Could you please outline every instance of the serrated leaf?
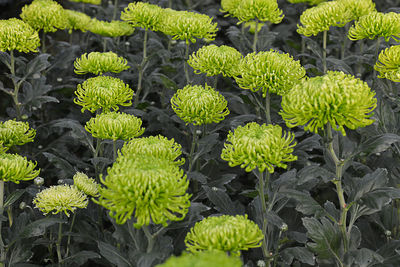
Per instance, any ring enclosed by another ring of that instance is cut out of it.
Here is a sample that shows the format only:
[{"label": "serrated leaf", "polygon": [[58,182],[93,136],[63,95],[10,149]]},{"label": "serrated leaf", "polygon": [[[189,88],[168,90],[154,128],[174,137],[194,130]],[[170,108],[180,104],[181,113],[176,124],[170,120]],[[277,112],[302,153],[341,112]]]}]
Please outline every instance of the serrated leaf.
[{"label": "serrated leaf", "polygon": [[224,191],[219,188],[215,187],[211,188],[207,186],[202,186],[205,191],[207,196],[211,202],[215,205],[215,209],[224,214],[230,215],[234,215],[238,214],[235,208],[235,205],[230,198]]},{"label": "serrated leaf", "polygon": [[14,190],[7,198],[4,203],[4,209],[5,209],[9,206],[10,206],[16,201],[25,193],[25,189],[20,189],[22,190]]},{"label": "serrated leaf", "polygon": [[314,254],[304,247],[290,247],[285,249],[280,252],[280,255],[285,263],[291,265],[294,259],[295,259],[303,263],[309,264],[310,265],[314,265],[315,261],[315,259]]},{"label": "serrated leaf", "polygon": [[307,231],[307,236],[312,239],[314,243],[307,243],[307,246],[313,251],[320,257],[325,259],[332,258],[338,255],[340,247],[341,241],[341,235],[339,230],[336,224],[332,224],[327,218],[322,218],[320,221],[315,218],[311,217],[312,218],[302,218],[303,224]]},{"label": "serrated leaf", "polygon": [[323,216],[329,216],[329,215],[321,205],[317,202],[307,193],[302,192],[295,190],[289,189],[285,189],[279,192],[287,197],[295,199],[297,202],[296,210],[304,214],[305,215],[313,215],[317,218],[319,218]]},{"label": "serrated leaf", "polygon": [[59,179],[60,178],[66,178],[71,177],[75,174],[75,170],[71,164],[69,163],[64,159],[54,154],[47,152],[43,152],[43,155],[47,158],[49,162],[53,163],[57,168],[61,170]]},{"label": "serrated leaf", "polygon": [[311,165],[305,167],[298,172],[298,179],[297,184],[300,185],[305,183],[311,180],[321,178],[324,182],[328,182],[335,178],[335,174],[323,168],[318,165]]},{"label": "serrated leaf", "polygon": [[367,154],[367,155],[376,153],[380,153],[385,151],[393,144],[400,141],[400,136],[396,134],[390,133],[384,133],[386,134],[382,134],[374,136],[373,136],[362,142],[359,146],[357,150],[357,154],[362,152]]},{"label": "serrated leaf", "polygon": [[73,264],[73,263],[78,264],[74,266],[80,266],[87,262],[89,259],[100,258],[102,257],[97,253],[92,251],[81,251],[63,260],[63,264]]},{"label": "serrated leaf", "polygon": [[48,59],[50,56],[50,54],[42,53],[39,54],[39,55],[34,58],[34,59],[29,61],[26,66],[25,72],[24,79],[31,77],[34,74],[39,73],[46,69],[46,68],[50,66]]},{"label": "serrated leaf", "polygon": [[111,245],[101,241],[98,241],[98,247],[101,255],[113,264],[119,267],[132,267],[131,263],[127,260],[127,257],[126,257],[115,247]]},{"label": "serrated leaf", "polygon": [[93,146],[93,139],[92,137],[79,122],[69,119],[61,119],[53,122],[52,127],[57,127],[66,128],[71,130],[71,135],[78,140],[83,144],[89,148],[93,153],[95,150]]},{"label": "serrated leaf", "polygon": [[377,263],[383,263],[384,259],[383,257],[374,251],[371,250],[366,248],[361,248],[361,249],[350,251],[349,254],[353,259],[353,263],[357,265],[355,266],[362,267],[367,267],[372,266]]},{"label": "serrated leaf", "polygon": [[271,224],[278,227],[280,229],[286,224],[283,219],[279,217],[279,215],[275,212],[271,210],[272,211],[267,211],[266,216],[268,224]]},{"label": "serrated leaf", "polygon": [[365,194],[386,185],[388,179],[387,176],[387,171],[386,169],[378,168],[380,169],[376,169],[373,173],[366,174],[364,177],[360,178],[354,178],[352,179],[353,183],[352,187],[351,185],[352,190],[349,195],[349,200],[352,201],[357,201],[362,198]]},{"label": "serrated leaf", "polygon": [[63,223],[67,222],[64,219],[47,217],[47,218],[40,219],[29,224],[23,228],[19,234],[17,239],[21,239],[39,236],[43,235],[45,232],[47,227],[59,223]]},{"label": "serrated leaf", "polygon": [[205,175],[199,172],[193,171],[195,172],[191,172],[187,174],[187,175],[189,179],[190,180],[194,180],[200,182],[202,184],[206,184],[207,182],[207,178],[209,178]]}]

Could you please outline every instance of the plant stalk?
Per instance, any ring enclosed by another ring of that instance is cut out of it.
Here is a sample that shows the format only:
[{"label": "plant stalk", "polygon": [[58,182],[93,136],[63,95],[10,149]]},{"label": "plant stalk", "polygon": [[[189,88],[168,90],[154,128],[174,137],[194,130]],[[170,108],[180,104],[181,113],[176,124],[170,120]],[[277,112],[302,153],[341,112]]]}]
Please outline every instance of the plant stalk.
[{"label": "plant stalk", "polygon": [[[58,261],[58,264],[61,265],[62,260],[61,249],[62,233],[62,224],[60,221],[59,225],[58,234],[58,239],[56,245]],[[60,217],[62,220],[62,213],[60,213]]]},{"label": "plant stalk", "polygon": [[[2,236],[2,220],[0,220],[0,265],[1,267],[5,266],[6,255],[5,254],[5,247]],[[0,180],[0,214],[2,217],[4,210],[4,181],[2,180]]]},{"label": "plant stalk", "polygon": [[116,161],[117,155],[117,151],[116,140],[113,140],[113,157],[114,163]]},{"label": "plant stalk", "polygon": [[[67,241],[67,245],[66,250],[65,257],[68,257],[70,245],[71,240],[71,236],[69,233]],[[71,233],[73,229],[74,221],[75,223],[76,213],[74,213],[71,224],[69,231]]]},{"label": "plant stalk", "polygon": [[258,34],[258,24],[259,22],[257,18],[255,21],[256,22],[255,27],[255,31],[254,35],[252,48],[255,53],[257,52],[257,48]]},{"label": "plant stalk", "polygon": [[340,206],[340,215],[339,226],[342,234],[344,247],[344,253],[348,252],[348,247],[347,222],[347,216],[348,208],[344,196],[344,191],[342,185],[342,177],[343,171],[344,161],[339,159],[334,151],[333,146],[333,139],[332,128],[329,122],[326,127],[328,147],[328,151],[331,157],[335,164],[336,172],[336,177],[332,182],[335,184]]},{"label": "plant stalk", "polygon": [[271,124],[272,123],[271,119],[270,108],[270,97],[271,99],[270,93],[268,88],[267,90],[265,100],[265,112],[267,123],[267,124]]},{"label": "plant stalk", "polygon": [[118,8],[118,0],[115,0],[114,5],[113,15],[112,20],[115,20],[116,18],[116,16]]},{"label": "plant stalk", "polygon": [[148,59],[147,56],[147,47],[148,33],[148,29],[145,29],[143,44],[143,56],[141,64],[138,67],[139,76],[138,81],[138,85],[134,101],[133,107],[136,108],[139,102],[139,97],[142,90],[142,83],[145,65],[146,65]]},{"label": "plant stalk", "polygon": [[185,59],[184,66],[184,70],[187,84],[191,84],[191,82],[189,72],[189,66],[187,62],[189,58],[190,43],[188,39],[186,42],[185,56],[184,61]]},{"label": "plant stalk", "polygon": [[142,228],[146,237],[148,241],[147,248],[146,252],[149,253],[151,253],[153,249],[154,245],[155,241],[154,243],[155,240],[152,234],[150,233],[149,226],[143,226]]},{"label": "plant stalk", "polygon": [[[378,60],[379,51],[381,40],[380,36],[379,38],[378,36],[376,43],[375,51],[374,60],[375,58],[374,62],[376,63]],[[374,67],[373,74],[373,79],[376,75],[376,71]]]},{"label": "plant stalk", "polygon": [[261,203],[263,220],[262,221],[262,232],[264,236],[262,246],[262,251],[267,264],[267,266],[269,266],[270,260],[270,252],[268,251],[266,234],[267,226],[267,220],[266,216],[267,212],[267,205],[265,195],[265,188],[268,188],[269,179],[270,175],[268,171],[264,172],[266,173],[265,178],[263,172],[259,171],[258,167],[257,170],[257,174],[259,181],[258,191]]},{"label": "plant stalk", "polygon": [[12,77],[11,77],[13,85],[14,85],[14,92],[11,93],[16,110],[16,112],[17,120],[21,120],[21,104],[18,99],[18,96],[20,87],[20,83],[15,80],[15,59],[14,54],[12,49],[10,52],[10,70]]}]

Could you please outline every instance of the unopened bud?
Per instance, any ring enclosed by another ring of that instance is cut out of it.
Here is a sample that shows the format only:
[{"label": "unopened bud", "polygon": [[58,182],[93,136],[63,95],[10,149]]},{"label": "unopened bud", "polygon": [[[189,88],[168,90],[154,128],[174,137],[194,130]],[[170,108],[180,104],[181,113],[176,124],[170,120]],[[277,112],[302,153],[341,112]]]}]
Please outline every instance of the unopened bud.
[{"label": "unopened bud", "polygon": [[38,186],[40,186],[44,184],[44,179],[41,177],[36,177],[34,180],[34,184]]}]

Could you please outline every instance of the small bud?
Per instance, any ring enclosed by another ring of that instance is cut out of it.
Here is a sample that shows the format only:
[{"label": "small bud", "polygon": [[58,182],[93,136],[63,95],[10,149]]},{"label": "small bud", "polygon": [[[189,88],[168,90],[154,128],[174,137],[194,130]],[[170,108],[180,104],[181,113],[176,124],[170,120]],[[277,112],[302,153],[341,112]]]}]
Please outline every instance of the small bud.
[{"label": "small bud", "polygon": [[21,116],[22,121],[23,120],[27,120],[28,119],[28,115],[24,114]]},{"label": "small bud", "polygon": [[130,42],[126,41],[128,42],[125,42],[126,47],[127,46],[130,46]]},{"label": "small bud", "polygon": [[386,230],[385,233],[386,236],[389,237],[392,235],[392,232],[388,230]]},{"label": "small bud", "polygon": [[283,232],[286,232],[288,229],[288,225],[285,223],[284,222],[281,226],[280,230]]},{"label": "small bud", "polygon": [[196,130],[196,135],[201,135],[202,133],[202,131],[200,130]]},{"label": "small bud", "polygon": [[57,80],[57,82],[62,82],[64,80],[60,77],[58,77]]},{"label": "small bud", "polygon": [[22,210],[26,208],[27,206],[25,202],[21,202],[19,206],[20,209]]},{"label": "small bud", "polygon": [[35,73],[32,77],[34,78],[32,79],[39,79],[40,78],[40,74],[39,73]]},{"label": "small bud", "polygon": [[32,110],[35,111],[37,110],[37,107],[32,107]]},{"label": "small bud", "polygon": [[264,261],[262,260],[258,260],[257,262],[257,266],[260,267],[265,267],[266,265]]},{"label": "small bud", "polygon": [[57,182],[57,184],[61,185],[65,182],[64,181],[63,179],[59,179]]},{"label": "small bud", "polygon": [[151,100],[150,105],[154,106],[156,104],[154,103],[156,102],[152,101]]},{"label": "small bud", "polygon": [[44,179],[41,177],[37,177],[34,179],[34,183],[36,186],[40,186],[44,184]]},{"label": "small bud", "polygon": [[43,149],[43,146],[42,145],[38,145],[37,149],[38,148],[39,149]]},{"label": "small bud", "polygon": [[212,187],[213,192],[214,191],[218,191],[218,188],[216,187]]}]

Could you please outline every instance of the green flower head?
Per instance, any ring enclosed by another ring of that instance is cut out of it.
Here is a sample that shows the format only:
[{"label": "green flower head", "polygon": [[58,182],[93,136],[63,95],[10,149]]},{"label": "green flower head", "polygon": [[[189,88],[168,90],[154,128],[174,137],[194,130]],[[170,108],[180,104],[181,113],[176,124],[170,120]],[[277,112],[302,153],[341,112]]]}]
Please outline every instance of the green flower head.
[{"label": "green flower head", "polygon": [[90,4],[97,5],[101,5],[102,0],[70,0],[68,1],[74,2],[78,2]]},{"label": "green flower head", "polygon": [[67,19],[67,23],[66,27],[69,31],[70,35],[72,32],[72,30],[79,30],[83,32],[85,32],[89,29],[92,18],[84,13],[72,10],[66,9],[65,12]]},{"label": "green flower head", "polygon": [[56,186],[52,186],[39,192],[34,199],[33,202],[35,204],[35,208],[38,208],[45,216],[49,213],[56,214],[63,212],[69,217],[69,212],[74,212],[78,208],[86,208],[88,204],[88,200],[86,195],[82,192],[78,190],[75,186],[69,185],[60,185]]},{"label": "green flower head", "polygon": [[350,10],[352,14],[352,20],[358,20],[360,17],[376,11],[375,7],[375,3],[371,0],[337,0],[344,4],[346,8]]},{"label": "green flower head", "polygon": [[24,122],[13,120],[9,120],[4,122],[0,122],[0,140],[5,147],[11,147],[17,145],[23,145],[29,142],[33,142],[36,134],[35,130],[30,128],[28,122]]},{"label": "green flower head", "polygon": [[156,265],[156,267],[215,267],[220,267],[224,266],[235,267],[241,267],[242,263],[240,257],[230,256],[226,255],[226,253],[219,251],[204,251],[195,254],[187,253],[181,255],[181,256],[177,257],[171,256],[166,262],[162,264]]},{"label": "green flower head", "polygon": [[25,181],[35,179],[39,174],[41,170],[34,170],[37,164],[27,160],[26,158],[21,156],[17,154],[12,154],[2,153],[0,156],[0,180],[13,182],[17,184],[21,181]]},{"label": "green flower head", "polygon": [[101,108],[103,112],[107,112],[112,108],[115,112],[119,109],[118,105],[124,106],[128,106],[132,105],[132,100],[134,92],[131,88],[120,79],[108,76],[99,76],[90,78],[81,84],[78,84],[77,89],[74,93],[78,96],[73,102],[83,107],[82,112],[88,110],[92,113]]},{"label": "green flower head", "polygon": [[203,38],[209,41],[215,40],[216,32],[218,31],[217,27],[217,23],[212,23],[212,18],[206,15],[192,12],[184,11],[177,11],[170,9],[165,9],[163,15],[162,26],[160,30],[165,34],[173,36],[173,39],[185,40],[188,44],[190,40],[190,42],[195,43],[197,38]]},{"label": "green flower head", "polygon": [[274,166],[284,168],[288,168],[285,162],[289,162],[297,160],[297,156],[292,155],[293,147],[297,144],[293,142],[295,136],[291,132],[283,133],[282,128],[278,125],[260,125],[254,122],[252,122],[242,126],[237,127],[234,132],[229,131],[221,156],[223,160],[228,161],[230,166],[233,167],[238,165],[246,171],[249,172],[257,168],[262,172],[266,169],[272,174],[274,171]]},{"label": "green flower head", "polygon": [[116,112],[110,112],[106,113],[99,114],[95,117],[90,119],[86,124],[85,129],[93,135],[91,136],[102,139],[120,140],[124,140],[126,141],[139,136],[142,135],[145,129],[141,127],[142,123],[141,119],[129,114]]},{"label": "green flower head", "polygon": [[301,65],[299,61],[295,61],[289,54],[284,53],[284,54],[273,50],[268,51],[264,51],[256,53],[254,52],[247,55],[241,62],[239,67],[241,75],[237,77],[234,77],[240,88],[249,89],[254,92],[259,91],[261,88],[264,98],[268,91],[279,95],[283,95],[287,92],[297,83],[304,78],[306,71]]},{"label": "green flower head", "polygon": [[209,124],[214,122],[217,123],[223,120],[229,113],[227,106],[227,102],[221,94],[213,88],[206,84],[205,87],[198,85],[188,85],[181,89],[177,90],[171,100],[172,107],[175,112],[186,124],[190,123],[197,125]]},{"label": "green flower head", "polygon": [[79,172],[77,172],[73,177],[74,184],[78,190],[82,191],[84,193],[89,196],[97,197],[98,195],[98,191],[99,185],[93,178],[89,178],[86,174]]},{"label": "green flower head", "polygon": [[0,154],[1,154],[5,153],[8,149],[9,148],[4,146],[2,141],[0,141]]},{"label": "green flower head", "polygon": [[236,11],[234,12],[236,16],[240,22],[244,22],[252,20],[257,20],[265,22],[265,21],[269,21],[272,23],[277,24],[281,22],[284,16],[283,11],[278,8],[277,0],[242,0],[238,6]]},{"label": "green flower head", "polygon": [[314,7],[308,9],[304,11],[300,17],[300,21],[302,26],[298,25],[297,32],[305,36],[317,35],[319,33],[324,31],[328,31],[331,26],[335,26],[342,27],[350,21],[352,20],[352,14],[350,10],[346,8],[342,1],[327,1],[329,2],[324,2]]},{"label": "green flower head", "polygon": [[220,11],[224,13],[228,13],[227,15],[233,16],[234,17],[238,17],[238,8],[242,0],[221,0],[221,9]]},{"label": "green flower head", "polygon": [[235,76],[239,74],[238,67],[238,62],[240,62],[242,58],[241,53],[235,49],[235,48],[223,45],[219,47],[215,45],[207,45],[209,46],[204,46],[190,56],[188,63],[195,71],[196,74],[205,73],[209,76],[214,76],[219,74],[230,77]]},{"label": "green flower head", "polygon": [[170,160],[174,164],[178,166],[183,165],[185,161],[184,157],[178,160],[176,159],[182,155],[182,149],[181,145],[175,142],[174,139],[169,139],[161,135],[153,136],[139,138],[135,138],[131,139],[128,143],[125,143],[121,150],[121,154],[125,157],[130,157],[136,155],[142,155],[165,159]]},{"label": "green flower head", "polygon": [[110,22],[106,21],[96,20],[98,19],[92,19],[89,27],[88,30],[93,33],[96,34],[106,37],[112,37],[127,36],[131,35],[134,31],[134,29],[129,23],[121,21],[114,20]]},{"label": "green flower head", "polygon": [[136,157],[118,157],[118,161],[108,170],[108,176],[101,182],[106,186],[99,189],[100,193],[100,198],[94,201],[108,209],[110,212],[110,216],[114,218],[118,224],[123,224],[134,215],[136,219],[134,225],[137,229],[145,225],[149,225],[151,221],[155,224],[161,224],[165,227],[169,221],[178,221],[183,219],[188,211],[190,204],[190,195],[186,193],[189,183],[182,171],[178,166],[171,164],[171,160],[143,155]]},{"label": "green flower head", "polygon": [[304,129],[317,133],[319,129],[323,129],[326,124],[330,123],[334,130],[341,131],[343,135],[347,135],[343,126],[353,129],[369,125],[374,122],[370,117],[374,114],[370,113],[375,109],[377,100],[374,98],[375,94],[369,87],[367,83],[350,75],[345,74],[342,72],[329,71],[326,75],[308,79],[296,84],[288,94],[283,96],[282,101],[282,110],[280,113],[288,127],[294,127],[300,125],[305,125]]},{"label": "green flower head", "polygon": [[30,5],[26,5],[22,8],[22,12],[20,15],[21,18],[30,25],[36,30],[38,31],[42,29],[45,32],[54,32],[58,29],[65,29],[68,24],[68,20],[65,11],[62,6],[55,1],[51,0],[34,0]]},{"label": "green flower head", "polygon": [[327,1],[325,0],[288,0],[288,2],[296,4],[297,3],[306,3],[310,5],[317,5],[321,3]]},{"label": "green flower head", "polygon": [[205,250],[229,252],[233,255],[240,255],[240,250],[247,250],[250,248],[260,247],[263,239],[263,233],[257,224],[247,218],[247,215],[243,216],[243,215],[232,216],[228,215],[224,215],[216,217],[208,217],[199,222],[197,222],[187,235],[185,239],[185,243],[187,247],[187,250],[193,253],[199,252]]},{"label": "green flower head", "polygon": [[104,73],[109,72],[119,73],[130,68],[130,66],[127,66],[127,60],[110,51],[111,52],[92,52],[88,54],[84,53],[81,57],[76,59],[74,63],[75,70],[74,70],[76,74],[81,74],[92,73],[96,75],[100,75]]},{"label": "green flower head", "polygon": [[349,29],[348,36],[349,39],[354,41],[368,38],[369,39],[373,39],[381,37],[384,37],[387,42],[392,38],[397,41],[400,39],[400,14],[392,12],[388,13],[373,12],[359,18],[351,28]]},{"label": "green flower head", "polygon": [[16,18],[12,18],[7,20],[0,20],[0,51],[4,52],[9,51],[17,50],[20,52],[37,52],[37,49],[40,45],[40,40],[37,32],[28,24],[23,21]]},{"label": "green flower head", "polygon": [[400,46],[396,45],[398,46],[392,46],[381,51],[379,55],[378,62],[375,63],[374,69],[379,72],[378,78],[385,78],[395,82],[400,82]]},{"label": "green flower head", "polygon": [[156,31],[160,28],[159,27],[163,10],[162,8],[156,5],[147,3],[139,2],[133,2],[128,5],[121,14],[121,19],[130,23],[135,27],[139,27]]}]

